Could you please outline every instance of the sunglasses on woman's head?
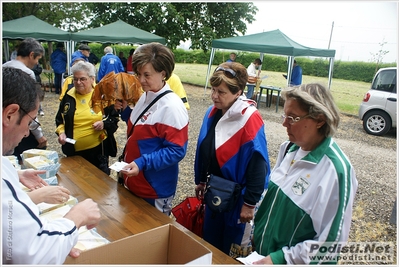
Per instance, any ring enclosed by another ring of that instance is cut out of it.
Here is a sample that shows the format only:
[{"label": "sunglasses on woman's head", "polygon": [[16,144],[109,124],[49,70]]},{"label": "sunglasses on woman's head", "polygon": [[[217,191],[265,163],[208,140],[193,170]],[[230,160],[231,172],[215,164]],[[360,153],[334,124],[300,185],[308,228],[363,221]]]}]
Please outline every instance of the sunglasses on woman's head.
[{"label": "sunglasses on woman's head", "polygon": [[228,68],[218,67],[214,70],[216,71],[214,72],[223,71],[225,76],[229,78],[235,78],[236,76],[236,72],[233,70]]}]

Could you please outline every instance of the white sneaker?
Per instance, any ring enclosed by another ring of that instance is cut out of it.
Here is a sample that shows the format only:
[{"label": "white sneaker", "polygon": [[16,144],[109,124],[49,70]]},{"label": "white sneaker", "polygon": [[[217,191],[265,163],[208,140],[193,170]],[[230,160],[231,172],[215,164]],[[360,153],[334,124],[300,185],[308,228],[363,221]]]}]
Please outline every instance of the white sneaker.
[{"label": "white sneaker", "polygon": [[44,116],[44,112],[41,110],[40,109],[39,114],[40,116]]}]

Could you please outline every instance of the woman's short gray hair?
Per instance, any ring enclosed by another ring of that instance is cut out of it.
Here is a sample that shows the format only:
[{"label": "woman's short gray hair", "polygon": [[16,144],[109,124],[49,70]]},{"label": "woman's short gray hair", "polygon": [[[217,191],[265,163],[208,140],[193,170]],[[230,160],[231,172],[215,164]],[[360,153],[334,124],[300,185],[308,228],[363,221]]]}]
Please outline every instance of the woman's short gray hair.
[{"label": "woman's short gray hair", "polygon": [[79,61],[71,67],[71,71],[73,75],[76,72],[82,71],[86,72],[89,77],[95,77],[96,75],[96,71],[94,65],[89,62],[85,61]]},{"label": "woman's short gray hair", "polygon": [[319,133],[327,137],[329,136],[333,136],[337,129],[340,121],[339,111],[335,103],[330,91],[320,84],[316,83],[312,83],[293,87],[289,87],[282,90],[281,95],[284,100],[291,99],[298,101],[299,105],[303,110],[307,111],[311,118],[318,119],[321,114],[325,121],[325,124],[319,129]]}]

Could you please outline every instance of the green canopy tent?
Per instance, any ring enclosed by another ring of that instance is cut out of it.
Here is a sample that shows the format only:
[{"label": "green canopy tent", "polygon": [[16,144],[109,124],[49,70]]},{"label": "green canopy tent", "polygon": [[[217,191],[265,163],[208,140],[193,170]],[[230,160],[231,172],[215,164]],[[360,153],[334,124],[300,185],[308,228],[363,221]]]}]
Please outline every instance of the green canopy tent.
[{"label": "green canopy tent", "polygon": [[143,44],[153,42],[157,42],[165,44],[165,38],[159,36],[140,29],[133,26],[121,20],[116,21],[107,25],[71,34],[71,40],[77,42],[85,42],[114,43]]},{"label": "green canopy tent", "polygon": [[225,49],[246,51],[255,52],[260,52],[261,54],[260,58],[263,60],[263,54],[272,54],[288,56],[288,71],[287,84],[288,86],[291,75],[294,57],[299,56],[303,56],[324,57],[329,58],[330,63],[329,72],[329,82],[328,86],[330,87],[331,83],[333,64],[336,50],[311,48],[299,44],[292,40],[279,30],[276,30],[249,35],[232,37],[213,40],[211,53],[207,72],[205,88],[205,93],[207,88],[210,71],[214,55],[216,49]]},{"label": "green canopy tent", "polygon": [[159,36],[146,31],[142,30],[127,23],[119,19],[118,21],[99,27],[95,28],[74,33],[71,34],[71,51],[71,55],[74,51],[72,50],[75,46],[75,42],[80,42],[87,43],[91,42],[106,43],[116,43],[139,44],[143,44],[153,42],[158,42],[164,44],[166,43],[165,38]]},{"label": "green canopy tent", "polygon": [[46,22],[41,20],[31,14],[30,16],[23,17],[16,19],[8,21],[2,23],[2,37],[5,42],[4,56],[7,61],[9,58],[9,51],[8,40],[13,40],[24,39],[29,37],[34,38],[39,41],[47,41],[62,42],[66,43],[66,47],[68,48],[70,39],[70,33],[53,26]]}]

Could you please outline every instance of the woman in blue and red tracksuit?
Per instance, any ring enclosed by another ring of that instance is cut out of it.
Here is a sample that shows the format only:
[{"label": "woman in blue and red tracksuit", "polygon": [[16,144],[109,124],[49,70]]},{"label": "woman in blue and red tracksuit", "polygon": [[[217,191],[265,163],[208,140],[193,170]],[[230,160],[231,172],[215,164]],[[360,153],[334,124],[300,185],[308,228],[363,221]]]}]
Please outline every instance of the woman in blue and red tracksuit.
[{"label": "woman in blue and red tracksuit", "polygon": [[218,66],[210,80],[212,87],[212,99],[214,103],[206,112],[198,139],[195,163],[195,173],[196,193],[198,198],[203,197],[208,175],[213,174],[235,182],[241,185],[242,189],[241,194],[233,210],[229,212],[215,213],[206,207],[203,232],[204,239],[233,258],[247,256],[252,250],[251,246],[252,226],[251,222],[254,217],[255,207],[267,186],[270,168],[264,124],[255,102],[245,97],[243,93],[247,81],[248,75],[245,67],[239,63],[227,62]]},{"label": "woman in blue and red tracksuit", "polygon": [[165,214],[170,215],[172,207],[172,202],[176,191],[179,171],[178,164],[186,155],[188,139],[188,124],[189,118],[186,108],[180,98],[174,93],[165,94],[157,101],[139,118],[140,115],[151,102],[158,96],[167,91],[173,92],[165,81],[169,78],[173,71],[175,65],[173,53],[165,46],[159,43],[152,43],[139,46],[133,55],[133,67],[144,92],[135,106],[130,115],[127,132],[130,133],[133,126],[133,130],[127,141],[124,159],[129,164],[122,170],[125,187],[138,196],[142,198]]}]

